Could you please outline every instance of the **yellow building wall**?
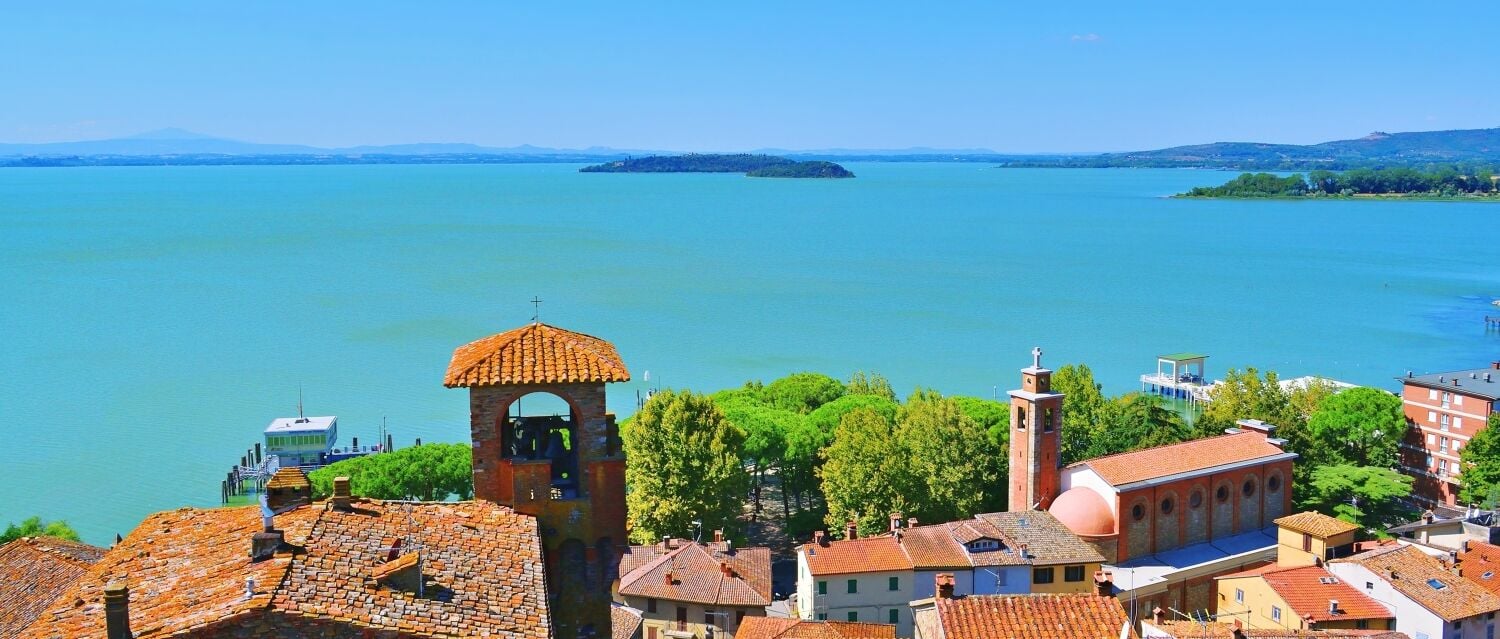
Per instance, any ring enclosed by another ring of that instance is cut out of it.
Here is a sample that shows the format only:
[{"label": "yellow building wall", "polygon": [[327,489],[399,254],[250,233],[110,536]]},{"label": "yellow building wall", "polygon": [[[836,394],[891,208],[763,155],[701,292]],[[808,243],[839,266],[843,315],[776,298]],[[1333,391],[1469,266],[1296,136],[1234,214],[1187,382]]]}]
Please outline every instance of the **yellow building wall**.
[{"label": "yellow building wall", "polygon": [[[688,634],[699,639],[707,638],[709,625],[705,623],[705,613],[709,608],[701,604],[658,599],[656,612],[649,612],[649,599],[641,597],[620,596],[624,604],[642,611],[641,639],[650,639],[654,628],[656,639],[661,639]],[[736,612],[743,611],[745,616],[765,616],[764,608],[748,608],[714,607],[715,611],[723,614],[717,615],[712,634],[717,639],[726,638],[731,639],[738,628],[736,621]],[[680,606],[687,608],[686,623],[683,630],[678,630],[676,609]]]},{"label": "yellow building wall", "polygon": [[[1303,630],[1309,628],[1297,611],[1292,610],[1261,576],[1218,579],[1218,614],[1221,619],[1240,619],[1248,629],[1280,629]],[[1359,629],[1359,620],[1350,620],[1317,621],[1311,629]],[[1394,629],[1394,619],[1367,620],[1367,629],[1385,630]],[[1273,618],[1273,607],[1280,607],[1281,617],[1279,622]],[[1244,602],[1236,601],[1236,589],[1244,592]],[[1300,553],[1300,535],[1298,549]]]},{"label": "yellow building wall", "polygon": [[1327,557],[1329,547],[1337,547],[1353,543],[1355,532],[1351,531],[1325,539],[1314,536],[1310,538],[1311,552],[1302,550],[1304,541],[1304,533],[1278,527],[1278,566],[1298,566],[1315,565],[1315,559]]},{"label": "yellow building wall", "polygon": [[1038,584],[1033,581],[1030,592],[1034,594],[1071,593],[1090,593],[1094,591],[1094,573],[1101,569],[1101,564],[1093,563],[1091,564],[1082,564],[1084,580],[1076,582],[1067,582],[1065,576],[1067,566],[1077,566],[1081,564],[1058,564],[1050,566],[1054,569],[1054,578],[1052,583],[1046,584]]}]

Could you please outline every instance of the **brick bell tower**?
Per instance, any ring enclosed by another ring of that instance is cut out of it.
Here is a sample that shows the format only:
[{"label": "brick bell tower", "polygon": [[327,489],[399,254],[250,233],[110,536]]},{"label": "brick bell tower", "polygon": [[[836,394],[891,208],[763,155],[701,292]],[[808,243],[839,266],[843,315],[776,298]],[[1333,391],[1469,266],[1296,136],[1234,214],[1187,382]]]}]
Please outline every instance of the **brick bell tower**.
[{"label": "brick bell tower", "polygon": [[1010,488],[1008,510],[1014,512],[1048,508],[1060,490],[1060,435],[1064,395],[1051,391],[1051,370],[1040,367],[1042,350],[1038,347],[1032,350],[1033,365],[1022,370],[1022,388],[1009,391],[1011,399],[1010,454],[1009,459]]},{"label": "brick bell tower", "polygon": [[[461,346],[455,351],[443,384],[450,388],[469,388],[475,498],[496,502],[537,518],[543,547],[553,634],[558,639],[610,636],[610,591],[626,536],[624,459],[614,415],[606,411],[605,383],[629,381],[630,376],[613,345],[601,339],[535,322]],[[547,393],[562,399],[569,407],[569,415],[525,416],[511,413],[516,400],[533,393]]]}]

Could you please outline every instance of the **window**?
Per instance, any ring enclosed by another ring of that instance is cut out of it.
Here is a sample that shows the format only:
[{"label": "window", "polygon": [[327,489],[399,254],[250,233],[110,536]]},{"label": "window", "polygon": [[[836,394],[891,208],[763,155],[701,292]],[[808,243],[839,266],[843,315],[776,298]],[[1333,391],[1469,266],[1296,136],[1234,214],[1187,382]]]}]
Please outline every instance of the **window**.
[{"label": "window", "polygon": [[1245,497],[1250,497],[1254,495],[1256,487],[1254,477],[1246,480],[1242,486],[1242,492]]},{"label": "window", "polygon": [[1453,419],[1453,426],[1454,430],[1462,428],[1462,417],[1455,416]]},{"label": "window", "polygon": [[849,611],[847,614],[847,621],[852,622],[858,622],[858,611]]},{"label": "window", "polygon": [[1226,502],[1229,496],[1229,490],[1226,485],[1222,485],[1216,489],[1216,500],[1221,503]]},{"label": "window", "polygon": [[827,618],[827,613],[816,613],[816,620],[822,621],[826,621],[828,617]]},{"label": "window", "polygon": [[1463,406],[1463,400],[1464,396],[1460,395],[1456,395],[1453,399],[1453,404],[1457,406]]},{"label": "window", "polygon": [[1429,389],[1428,398],[1434,400],[1438,398],[1438,391],[1434,389]]},{"label": "window", "polygon": [[1080,565],[1070,566],[1065,567],[1065,582],[1080,582],[1084,580],[1084,566]]},{"label": "window", "polygon": [[1236,603],[1244,603],[1244,590],[1236,588],[1235,593],[1235,599]]},{"label": "window", "polygon": [[1131,511],[1133,520],[1138,521],[1143,519],[1145,515],[1145,506],[1141,504],[1137,504],[1133,506]]},{"label": "window", "polygon": [[1160,506],[1162,514],[1169,514],[1173,511],[1175,504],[1173,498],[1167,497],[1162,500]]},{"label": "window", "polygon": [[1044,415],[1044,420],[1043,424],[1044,428],[1044,432],[1051,432],[1054,430],[1055,410],[1052,408],[1046,408]]},{"label": "window", "polygon": [[676,610],[676,619],[679,624],[685,624],[687,621],[687,608],[682,606],[678,606]]},{"label": "window", "polygon": [[899,624],[899,609],[893,608],[888,611],[888,624]]},{"label": "window", "polygon": [[1276,492],[1279,490],[1281,483],[1281,479],[1279,475],[1274,475],[1267,479],[1267,488],[1269,492]]},{"label": "window", "polygon": [[1430,433],[1426,435],[1427,439],[1427,444],[1436,444],[1436,436]]},{"label": "window", "polygon": [[828,594],[828,587],[827,581],[817,581],[817,594],[822,595]]},{"label": "window", "polygon": [[1302,536],[1302,550],[1307,552],[1311,552],[1312,548],[1312,539],[1310,534],[1304,533]]},{"label": "window", "polygon": [[1442,590],[1446,588],[1447,584],[1436,578],[1427,579],[1426,583],[1435,590]]},{"label": "window", "polygon": [[1279,622],[1281,619],[1281,609],[1277,606],[1272,606],[1272,619]]},{"label": "window", "polygon": [[716,615],[715,611],[711,610],[705,610],[704,617],[704,625],[711,626],[715,625]]},{"label": "window", "polygon": [[888,590],[893,591],[899,590],[899,577],[893,577],[888,578]]},{"label": "window", "polygon": [[1452,443],[1452,450],[1456,453],[1459,451],[1461,442],[1455,439]]},{"label": "window", "polygon": [[1428,423],[1435,423],[1437,420],[1435,411],[1428,411],[1427,418]]},{"label": "window", "polygon": [[1371,582],[1367,581],[1366,583],[1365,581],[1365,586],[1366,590],[1373,590],[1373,582]]},{"label": "window", "polygon": [[1033,584],[1049,584],[1054,582],[1054,569],[1051,567],[1033,568]]},{"label": "window", "polygon": [[1449,416],[1445,414],[1440,417],[1441,429],[1445,432],[1449,430]]},{"label": "window", "polygon": [[847,592],[852,594],[858,592],[857,579],[848,579],[847,582]]},{"label": "window", "polygon": [[1026,430],[1027,424],[1027,420],[1026,409],[1022,406],[1018,406],[1016,410],[1016,429],[1022,431]]},{"label": "window", "polygon": [[657,613],[657,599],[653,598],[647,598],[647,612],[652,613]]},{"label": "window", "polygon": [[1201,507],[1203,500],[1203,492],[1200,490],[1195,490],[1190,494],[1189,501],[1190,508],[1195,509]]}]

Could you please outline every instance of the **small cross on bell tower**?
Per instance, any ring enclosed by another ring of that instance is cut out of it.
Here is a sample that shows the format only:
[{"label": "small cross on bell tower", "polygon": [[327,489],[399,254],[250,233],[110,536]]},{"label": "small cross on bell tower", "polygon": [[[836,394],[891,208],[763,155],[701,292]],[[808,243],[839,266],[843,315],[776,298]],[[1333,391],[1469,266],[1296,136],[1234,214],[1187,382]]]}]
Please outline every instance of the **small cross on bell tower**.
[{"label": "small cross on bell tower", "polygon": [[1043,350],[1035,346],[1031,351],[1033,358],[1032,366],[1021,370],[1021,388],[1009,392],[1011,400],[1011,442],[1009,510],[1013,512],[1047,508],[1058,493],[1060,484],[1060,431],[1064,396],[1051,389],[1051,370],[1042,367],[1040,361]]},{"label": "small cross on bell tower", "polygon": [[530,300],[534,307],[534,313],[532,319],[531,317],[533,323],[539,323],[539,306],[543,301],[538,296],[534,296],[532,300]]}]

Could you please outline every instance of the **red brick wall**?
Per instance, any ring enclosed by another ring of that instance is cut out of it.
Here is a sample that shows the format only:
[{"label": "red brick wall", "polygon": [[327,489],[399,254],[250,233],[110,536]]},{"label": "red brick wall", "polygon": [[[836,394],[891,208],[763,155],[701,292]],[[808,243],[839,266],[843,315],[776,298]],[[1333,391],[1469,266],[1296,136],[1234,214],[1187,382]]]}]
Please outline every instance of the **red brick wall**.
[{"label": "red brick wall", "polygon": [[[1117,561],[1161,552],[1271,526],[1274,518],[1291,511],[1291,460],[1191,478],[1124,492],[1117,496],[1116,505],[1121,533],[1118,542]],[[1226,497],[1221,503],[1215,491],[1221,486],[1226,487]],[[1275,491],[1269,491],[1268,480],[1275,476],[1279,485]],[[1190,504],[1195,493],[1201,495],[1202,503],[1195,508]],[[1243,489],[1246,481],[1252,482],[1253,494],[1246,496]],[[1143,506],[1143,515],[1138,521],[1134,516],[1134,507]],[[1170,512],[1164,512],[1163,501],[1171,499]]]}]

